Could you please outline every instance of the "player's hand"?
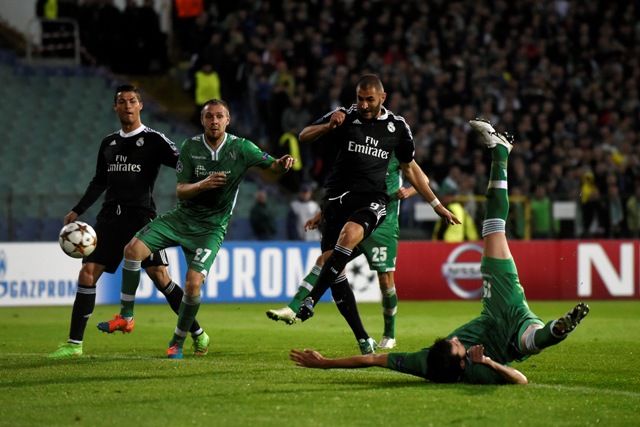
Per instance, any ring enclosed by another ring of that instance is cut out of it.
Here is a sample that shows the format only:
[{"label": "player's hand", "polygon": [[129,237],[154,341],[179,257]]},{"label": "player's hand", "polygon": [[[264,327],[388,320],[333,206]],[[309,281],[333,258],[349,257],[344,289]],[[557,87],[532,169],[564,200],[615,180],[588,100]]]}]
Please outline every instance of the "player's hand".
[{"label": "player's hand", "polygon": [[71,211],[64,217],[63,221],[63,225],[66,225],[74,221],[78,218],[78,214],[76,212],[72,211]]},{"label": "player's hand", "polygon": [[446,221],[447,224],[452,225],[457,224],[461,224],[461,220],[459,219],[450,211],[441,204],[438,204],[434,209],[437,214]]},{"label": "player's hand", "polygon": [[286,173],[296,162],[296,159],[291,156],[287,154],[276,160],[282,172],[282,173]]},{"label": "player's hand", "polygon": [[330,129],[334,129],[339,126],[343,123],[346,116],[346,114],[342,111],[338,110],[333,113],[330,119],[329,125]]},{"label": "player's hand", "polygon": [[403,200],[408,198],[415,194],[415,190],[414,192],[410,192],[409,189],[408,189],[404,187],[400,187],[397,191],[396,193],[397,197],[399,200]]},{"label": "player's hand", "polygon": [[469,348],[468,353],[469,358],[473,363],[486,364],[490,363],[491,359],[484,355],[484,345],[476,345]]},{"label": "player's hand", "polygon": [[321,211],[319,211],[316,215],[307,221],[305,222],[304,227],[305,232],[308,230],[314,230],[318,228],[322,218]]},{"label": "player's hand", "polygon": [[312,368],[323,368],[324,357],[316,351],[306,349],[302,351],[292,349],[289,356],[292,361],[298,366]]},{"label": "player's hand", "polygon": [[227,178],[226,174],[222,172],[217,172],[219,173],[214,173],[202,180],[198,183],[198,187],[202,190],[206,190],[223,187],[227,182]]}]

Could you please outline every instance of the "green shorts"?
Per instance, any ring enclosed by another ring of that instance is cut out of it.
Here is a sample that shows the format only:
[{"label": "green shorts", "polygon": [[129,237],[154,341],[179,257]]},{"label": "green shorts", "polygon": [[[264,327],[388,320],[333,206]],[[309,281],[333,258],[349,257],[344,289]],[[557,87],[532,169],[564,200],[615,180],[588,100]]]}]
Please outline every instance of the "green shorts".
[{"label": "green shorts", "polygon": [[201,273],[206,277],[215,259],[225,237],[228,223],[226,218],[222,224],[196,222],[182,211],[176,208],[155,219],[136,233],[135,237],[142,241],[152,252],[169,247],[180,246],[184,251],[188,268]]},{"label": "green shorts", "polygon": [[520,283],[515,263],[513,258],[507,260],[485,257],[483,256],[481,262],[481,270],[483,281],[483,292],[482,297],[483,313],[495,319],[501,328],[505,328],[505,332],[514,346],[522,353],[520,346],[520,339],[525,330],[533,323],[539,324],[544,326],[544,322],[530,310],[522,287]]},{"label": "green shorts", "polygon": [[390,221],[388,217],[371,235],[357,246],[359,252],[363,253],[367,259],[370,269],[379,273],[393,271],[395,272],[399,234],[397,221]]}]

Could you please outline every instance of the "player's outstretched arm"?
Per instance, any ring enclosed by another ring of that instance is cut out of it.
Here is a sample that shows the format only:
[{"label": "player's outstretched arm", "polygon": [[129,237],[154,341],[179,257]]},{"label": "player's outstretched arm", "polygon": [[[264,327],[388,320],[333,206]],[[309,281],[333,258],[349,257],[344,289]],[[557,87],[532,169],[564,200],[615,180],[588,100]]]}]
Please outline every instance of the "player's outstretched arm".
[{"label": "player's outstretched arm", "polygon": [[290,353],[290,359],[295,362],[297,366],[321,369],[332,369],[343,368],[348,369],[374,367],[380,367],[387,368],[387,364],[388,354],[375,354],[359,355],[342,358],[325,358],[319,353],[313,350],[304,349],[303,351],[292,349]]},{"label": "player's outstretched arm", "polygon": [[493,369],[501,375],[508,383],[515,384],[529,384],[526,376],[516,369],[510,367],[496,362],[484,355],[484,345],[476,345],[469,348],[468,352],[469,358],[473,363],[483,364]]},{"label": "player's outstretched arm", "polygon": [[277,174],[284,174],[296,163],[296,159],[291,156],[287,154],[278,159],[272,163],[268,169],[270,173]]},{"label": "player's outstretched arm", "polygon": [[430,187],[428,178],[414,160],[409,163],[400,162],[401,168],[404,175],[423,199],[431,204],[435,212],[449,224],[461,224],[461,221],[451,212],[440,203],[435,194]]}]

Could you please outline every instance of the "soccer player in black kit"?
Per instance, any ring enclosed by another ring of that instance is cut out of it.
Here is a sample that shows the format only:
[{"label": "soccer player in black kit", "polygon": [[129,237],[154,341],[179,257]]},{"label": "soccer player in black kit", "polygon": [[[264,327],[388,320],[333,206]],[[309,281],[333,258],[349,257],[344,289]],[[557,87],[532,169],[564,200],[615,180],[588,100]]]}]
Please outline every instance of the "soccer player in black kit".
[{"label": "soccer player in black kit", "polygon": [[[47,357],[60,358],[81,356],[84,331],[95,306],[97,282],[103,272],[114,274],[123,258],[123,249],[137,231],[156,217],[156,208],[152,194],[161,164],[175,169],[178,158],[176,145],[162,134],[143,125],[140,116],[143,105],[139,90],[130,84],[117,87],[114,98],[114,109],[121,123],[121,130],[107,136],[102,140],[97,159],[96,173],[78,204],[64,218],[65,225],[77,219],[106,191],[105,199],[94,227],[98,237],[98,243],[94,252],[83,259],[78,279],[78,286],[72,312],[69,340]],[[166,269],[167,259],[165,251],[159,251],[143,261],[142,265],[155,285],[165,296],[173,310],[177,313],[183,296],[182,288],[173,282]],[[207,353],[210,339],[195,320],[190,331],[194,340],[194,353],[201,356]],[[132,321],[117,327],[122,333],[131,332],[134,326]]]},{"label": "soccer player in black kit", "polygon": [[376,75],[364,75],[358,82],[356,89],[356,103],[349,108],[338,108],[302,130],[299,136],[300,142],[309,142],[322,138],[322,143],[333,145],[337,154],[325,186],[326,191],[322,206],[322,220],[320,226],[322,233],[321,247],[325,261],[315,287],[301,305],[296,314],[297,319],[304,321],[313,316],[315,304],[330,286],[336,305],[354,333],[362,354],[374,353],[377,345],[364,329],[356,306],[355,297],[344,272],[345,267],[358,243],[367,238],[385,218],[388,199],[386,184],[386,175],[391,153],[395,153],[404,175],[422,197],[431,204],[437,214],[450,224],[460,224],[460,220],[441,204],[429,186],[429,180],[413,159],[415,149],[410,128],[401,116],[397,116],[382,106],[386,96],[382,83]]}]

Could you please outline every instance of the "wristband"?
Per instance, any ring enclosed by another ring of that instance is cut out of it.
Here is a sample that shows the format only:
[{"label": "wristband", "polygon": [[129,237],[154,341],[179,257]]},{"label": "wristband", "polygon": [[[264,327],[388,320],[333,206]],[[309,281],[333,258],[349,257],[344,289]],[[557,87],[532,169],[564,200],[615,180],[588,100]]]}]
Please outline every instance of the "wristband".
[{"label": "wristband", "polygon": [[435,199],[434,199],[430,202],[429,202],[432,207],[435,208],[440,204],[442,203],[438,200],[437,196]]}]

